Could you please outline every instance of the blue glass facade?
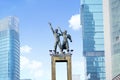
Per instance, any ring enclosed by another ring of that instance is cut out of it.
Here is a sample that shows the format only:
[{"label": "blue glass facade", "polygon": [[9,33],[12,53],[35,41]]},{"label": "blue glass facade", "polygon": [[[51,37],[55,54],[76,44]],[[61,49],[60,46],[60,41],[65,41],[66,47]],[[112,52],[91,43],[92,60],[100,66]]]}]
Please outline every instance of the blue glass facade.
[{"label": "blue glass facade", "polygon": [[86,63],[87,75],[89,75],[89,76],[88,80],[105,80],[105,68],[104,51],[104,40],[103,23],[103,15],[102,4],[102,0],[82,0],[81,5],[81,20],[83,35],[83,54],[86,58]]},{"label": "blue glass facade", "polygon": [[20,48],[19,38],[18,27],[18,23],[17,18],[13,17],[8,17],[6,18],[5,18],[1,20],[0,21],[0,80],[20,80],[20,66],[19,68],[20,64],[20,51],[18,50],[20,50],[19,46]]},{"label": "blue glass facade", "polygon": [[[111,37],[112,41],[111,39],[112,43],[111,41],[112,45],[112,58],[111,56],[112,60],[112,78],[113,78],[119,75],[120,76],[120,60],[119,62],[120,58],[120,0],[109,0],[110,2],[110,11],[111,17],[110,15],[111,27]],[[117,80],[117,79],[116,77],[114,80]],[[118,80],[120,78],[119,76]],[[119,67],[115,67],[118,66],[119,66]]]}]

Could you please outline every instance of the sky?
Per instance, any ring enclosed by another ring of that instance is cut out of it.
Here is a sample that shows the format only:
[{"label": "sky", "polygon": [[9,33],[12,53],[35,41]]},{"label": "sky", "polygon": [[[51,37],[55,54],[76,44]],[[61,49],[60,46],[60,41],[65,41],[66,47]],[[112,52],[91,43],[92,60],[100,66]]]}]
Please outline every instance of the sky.
[{"label": "sky", "polygon": [[[70,49],[72,49],[74,50],[72,56],[72,72],[73,76],[80,76],[80,80],[84,80],[84,70],[85,72],[84,63],[84,59],[82,56],[82,29],[80,25],[80,0],[0,0],[0,19],[2,19],[8,16],[16,16],[19,20],[19,25],[20,45],[20,53],[20,75],[21,79],[25,78],[35,80],[51,80],[51,57],[49,53],[49,50],[53,50],[54,48],[54,37],[52,33],[48,24],[48,22],[51,22],[54,29],[58,28],[58,25],[63,31],[65,30],[69,31],[68,32],[72,37],[72,43],[69,42]],[[57,80],[67,80],[66,76],[67,74],[66,67],[66,63],[56,63],[57,71]]]}]

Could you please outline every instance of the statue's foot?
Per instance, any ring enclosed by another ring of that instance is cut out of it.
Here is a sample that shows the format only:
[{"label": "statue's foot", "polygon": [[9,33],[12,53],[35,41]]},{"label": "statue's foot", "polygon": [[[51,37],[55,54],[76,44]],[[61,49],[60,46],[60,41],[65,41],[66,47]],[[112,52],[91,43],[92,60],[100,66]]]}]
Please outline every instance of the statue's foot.
[{"label": "statue's foot", "polygon": [[71,49],[71,52],[73,52],[73,49]]},{"label": "statue's foot", "polygon": [[66,51],[69,52],[69,50]]},{"label": "statue's foot", "polygon": [[65,52],[61,52],[61,54],[65,54]]},{"label": "statue's foot", "polygon": [[59,54],[59,52],[56,52],[56,54]]}]

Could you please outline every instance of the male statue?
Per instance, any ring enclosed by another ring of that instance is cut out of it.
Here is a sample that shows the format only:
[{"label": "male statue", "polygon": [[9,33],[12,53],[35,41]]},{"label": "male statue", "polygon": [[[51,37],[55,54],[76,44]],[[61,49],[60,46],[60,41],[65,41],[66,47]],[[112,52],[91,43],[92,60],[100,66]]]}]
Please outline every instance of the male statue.
[{"label": "male statue", "polygon": [[55,31],[52,27],[52,25],[53,24],[49,23],[51,29],[55,38],[55,42],[54,47],[55,54],[56,54],[57,46],[58,45],[61,52],[62,52],[61,47],[60,37],[61,35],[62,34],[58,33],[58,29],[55,29]]},{"label": "male statue", "polygon": [[71,43],[72,41],[71,37],[68,33],[67,35],[67,31],[66,29],[63,33],[62,30],[59,28],[61,27],[58,27],[63,37],[63,41],[61,49],[62,49],[63,52],[63,49],[66,49],[68,53],[69,51],[69,46],[68,39],[69,39]]}]

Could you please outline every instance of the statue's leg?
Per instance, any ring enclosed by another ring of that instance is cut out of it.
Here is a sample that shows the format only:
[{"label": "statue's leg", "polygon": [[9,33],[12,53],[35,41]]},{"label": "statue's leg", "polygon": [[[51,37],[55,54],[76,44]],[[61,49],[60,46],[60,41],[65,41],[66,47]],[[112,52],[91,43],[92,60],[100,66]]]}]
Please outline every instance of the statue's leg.
[{"label": "statue's leg", "polygon": [[59,47],[61,54],[62,52],[62,47],[60,41],[59,43]]},{"label": "statue's leg", "polygon": [[68,42],[66,42],[66,47],[68,53],[69,51],[69,46]]},{"label": "statue's leg", "polygon": [[54,45],[54,50],[56,55],[57,44],[58,44],[57,41]]}]

